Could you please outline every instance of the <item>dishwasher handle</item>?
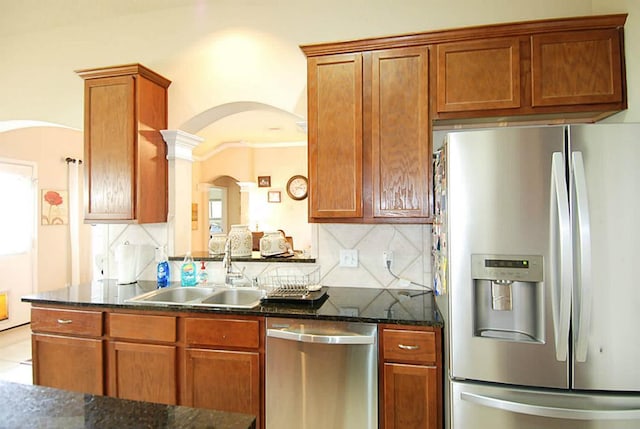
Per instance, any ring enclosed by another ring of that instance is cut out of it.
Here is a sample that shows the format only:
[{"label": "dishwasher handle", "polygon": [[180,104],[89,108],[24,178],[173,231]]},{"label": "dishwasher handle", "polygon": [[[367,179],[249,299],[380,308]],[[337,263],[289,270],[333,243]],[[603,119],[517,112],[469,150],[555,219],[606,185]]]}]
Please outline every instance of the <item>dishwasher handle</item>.
[{"label": "dishwasher handle", "polygon": [[267,329],[267,336],[270,337],[293,341],[309,343],[328,344],[343,345],[374,344],[375,340],[375,334],[371,335],[359,334],[360,333],[345,332],[336,334],[326,335],[306,333],[297,332],[283,329]]}]

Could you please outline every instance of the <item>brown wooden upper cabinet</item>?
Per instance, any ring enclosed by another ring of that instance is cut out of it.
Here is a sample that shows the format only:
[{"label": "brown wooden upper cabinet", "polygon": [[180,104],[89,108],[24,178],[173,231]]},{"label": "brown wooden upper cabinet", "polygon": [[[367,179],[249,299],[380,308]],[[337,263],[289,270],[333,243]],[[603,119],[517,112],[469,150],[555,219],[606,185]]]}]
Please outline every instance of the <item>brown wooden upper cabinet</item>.
[{"label": "brown wooden upper cabinet", "polygon": [[309,205],[310,221],[315,222],[357,222],[361,223],[406,222],[426,222],[430,212],[430,201],[429,197],[431,161],[430,130],[428,114],[428,74],[429,52],[427,47],[413,47],[313,57],[308,58],[308,74],[309,108],[308,115],[310,200]]},{"label": "brown wooden upper cabinet", "polygon": [[627,14],[617,14],[501,24],[302,46],[308,65],[308,106],[309,222],[412,223],[430,222],[432,209],[431,174],[431,134],[433,124],[446,129],[464,124],[593,122],[625,109],[627,105],[623,47],[623,28]]},{"label": "brown wooden upper cabinet", "polygon": [[112,223],[155,223],[167,221],[168,166],[166,156],[167,150],[159,130],[167,129],[167,91],[170,81],[140,64],[132,64],[120,66],[82,70],[76,71],[85,81],[84,134],[85,189],[85,223],[107,222]]},{"label": "brown wooden upper cabinet", "polygon": [[436,103],[438,112],[453,112],[489,109],[509,109],[521,107],[520,86],[520,42],[518,38],[498,38],[487,40],[462,42],[454,43],[445,43],[437,45],[437,90]]},{"label": "brown wooden upper cabinet", "polygon": [[362,53],[312,57],[308,61],[308,170],[310,186],[309,207],[310,217],[316,219],[329,218],[360,218],[362,214],[362,178],[363,150],[362,95],[363,80]]},{"label": "brown wooden upper cabinet", "polygon": [[[626,15],[543,21],[521,25],[489,26],[484,33],[479,27],[455,35],[465,40],[437,44],[437,63],[435,80],[437,89],[434,119],[459,120],[505,117],[514,122],[520,121],[519,117],[529,116],[526,120],[544,121],[549,119],[588,122],[601,119],[627,107],[624,83],[624,61],[622,53],[623,26]],[[508,35],[510,37],[490,37],[494,34]]]},{"label": "brown wooden upper cabinet", "polygon": [[531,36],[532,61],[532,106],[558,106],[606,103],[618,103],[623,101],[623,64],[621,60],[621,47],[620,32],[616,29],[555,33]]}]

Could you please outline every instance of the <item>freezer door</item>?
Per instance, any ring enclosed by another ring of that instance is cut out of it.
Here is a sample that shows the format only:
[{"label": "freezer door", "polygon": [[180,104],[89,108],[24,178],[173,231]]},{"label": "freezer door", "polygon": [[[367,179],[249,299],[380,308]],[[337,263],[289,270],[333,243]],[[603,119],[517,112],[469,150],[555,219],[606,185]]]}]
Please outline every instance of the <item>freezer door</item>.
[{"label": "freezer door", "polygon": [[[448,217],[449,282],[450,371],[453,378],[535,386],[568,388],[569,368],[567,353],[570,299],[569,295],[564,336],[555,333],[559,310],[553,303],[553,297],[559,294],[558,286],[553,284],[551,269],[558,266],[550,261],[550,232],[555,224],[550,222],[551,200],[551,169],[553,154],[557,152],[562,159],[564,127],[537,127],[533,128],[514,128],[452,133],[448,135]],[[510,256],[524,259],[514,270],[526,271],[525,261],[541,260],[542,281],[510,283],[504,281],[490,282],[481,271],[488,265],[503,265]],[[564,212],[568,213],[568,194],[560,158],[559,172],[560,192],[564,191]],[[488,255],[493,263],[471,262]],[[535,323],[535,329],[520,329],[521,325]],[[565,235],[570,237],[570,226],[567,214]],[[509,322],[515,329],[501,333]],[[525,316],[511,317],[519,312]]]},{"label": "freezer door", "polygon": [[451,390],[453,406],[451,429],[473,429],[477,428],[510,429],[637,429],[640,425],[640,396],[616,395],[593,395],[579,394],[546,389],[518,389],[478,383],[453,382]]},{"label": "freezer door", "polygon": [[[576,285],[574,291],[574,315],[573,326],[575,357],[573,368],[573,387],[579,389],[630,391],[640,392],[640,342],[637,338],[637,330],[640,325],[640,231],[639,225],[640,199],[640,124],[601,124],[596,125],[571,126],[570,139],[573,162],[572,189],[575,246],[576,266]],[[577,203],[581,181],[585,181],[587,208],[579,208]],[[580,232],[578,219],[581,209],[583,220],[587,219],[589,228]],[[575,167],[576,154],[582,159],[584,177],[580,178],[579,169]]]}]

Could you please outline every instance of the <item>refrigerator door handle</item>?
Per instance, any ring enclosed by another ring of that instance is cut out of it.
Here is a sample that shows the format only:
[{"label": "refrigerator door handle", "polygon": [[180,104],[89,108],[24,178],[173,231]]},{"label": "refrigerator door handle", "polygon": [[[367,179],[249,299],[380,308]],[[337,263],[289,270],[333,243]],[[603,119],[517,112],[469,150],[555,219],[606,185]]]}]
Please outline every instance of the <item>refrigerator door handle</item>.
[{"label": "refrigerator door handle", "polygon": [[556,360],[561,361],[566,361],[568,352],[572,285],[573,281],[573,274],[571,230],[571,224],[568,193],[566,184],[563,153],[555,152],[552,156],[550,204],[550,259],[552,304],[556,353]]},{"label": "refrigerator door handle", "polygon": [[636,420],[640,419],[640,409],[631,409],[627,408],[619,409],[594,409],[554,407],[550,406],[525,403],[467,392],[462,392],[460,396],[462,400],[479,405],[496,409],[535,416],[571,420]]},{"label": "refrigerator door handle", "polygon": [[573,152],[572,157],[574,192],[575,204],[574,208],[575,212],[574,218],[577,228],[577,238],[580,244],[575,248],[579,250],[579,258],[575,259],[578,264],[576,274],[576,286],[579,290],[580,303],[578,303],[577,322],[576,362],[585,362],[587,356],[588,334],[591,317],[592,287],[591,265],[591,251],[589,205],[587,191],[586,178],[583,159],[581,152]]}]

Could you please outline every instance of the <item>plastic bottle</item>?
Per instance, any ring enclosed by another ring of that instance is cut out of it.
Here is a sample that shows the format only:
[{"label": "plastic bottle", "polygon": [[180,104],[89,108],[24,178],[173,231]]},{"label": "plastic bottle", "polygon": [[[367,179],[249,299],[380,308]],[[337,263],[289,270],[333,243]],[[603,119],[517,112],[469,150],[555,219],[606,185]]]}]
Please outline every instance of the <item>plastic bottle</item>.
[{"label": "plastic bottle", "polygon": [[169,264],[164,247],[159,247],[161,248],[157,248],[158,253],[157,276],[157,288],[163,288],[168,286],[170,281],[170,271]]},{"label": "plastic bottle", "polygon": [[187,252],[181,267],[181,286],[196,286],[197,281],[196,276],[197,271],[195,262],[194,262],[190,252]]},{"label": "plastic bottle", "polygon": [[199,270],[198,277],[198,281],[203,287],[208,281],[208,274],[206,270],[206,266],[205,261],[201,261],[200,272]]}]

